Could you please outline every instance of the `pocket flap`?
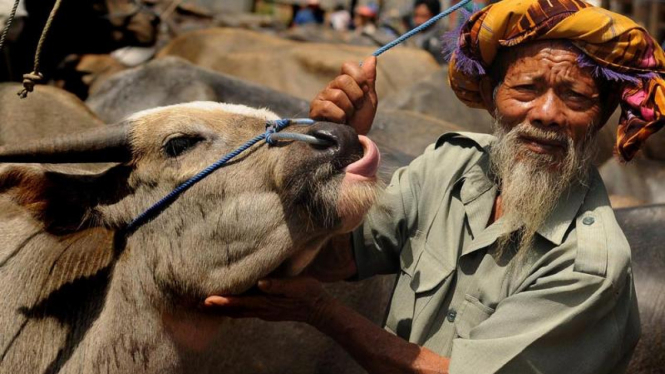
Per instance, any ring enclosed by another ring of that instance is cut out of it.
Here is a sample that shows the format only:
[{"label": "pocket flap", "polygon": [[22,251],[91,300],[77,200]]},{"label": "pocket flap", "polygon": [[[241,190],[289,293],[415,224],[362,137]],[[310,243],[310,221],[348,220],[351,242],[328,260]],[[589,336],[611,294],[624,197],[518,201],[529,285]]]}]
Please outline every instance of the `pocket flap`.
[{"label": "pocket flap", "polygon": [[470,331],[475,327],[488,318],[494,313],[494,309],[488,307],[483,304],[476,298],[467,294],[461,308],[458,312],[455,321],[455,328],[458,336],[462,338],[470,338]]},{"label": "pocket flap", "polygon": [[425,242],[425,234],[421,231],[417,231],[414,236],[410,237],[406,245],[402,249],[400,255],[400,267],[402,271],[412,277],[413,275],[420,256],[424,250]]},{"label": "pocket flap", "polygon": [[412,275],[412,279],[410,285],[413,291],[417,293],[427,292],[432,290],[442,283],[447,277],[449,277],[454,269],[452,266],[448,266],[441,262],[433,253],[431,248],[425,243],[424,248],[420,255],[414,271]]}]

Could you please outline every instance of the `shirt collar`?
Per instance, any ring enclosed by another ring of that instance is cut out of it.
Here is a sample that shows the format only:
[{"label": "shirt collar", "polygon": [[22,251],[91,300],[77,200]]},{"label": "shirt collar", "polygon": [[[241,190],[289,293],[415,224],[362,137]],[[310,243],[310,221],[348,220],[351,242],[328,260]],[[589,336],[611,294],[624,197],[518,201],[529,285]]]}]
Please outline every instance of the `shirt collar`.
[{"label": "shirt collar", "polygon": [[554,209],[543,224],[537,231],[541,236],[558,246],[562,244],[565,235],[572,223],[575,219],[580,208],[586,197],[589,187],[575,181],[567,190],[562,193]]},{"label": "shirt collar", "polygon": [[465,205],[467,205],[475,200],[493,187],[496,187],[496,183],[489,178],[489,169],[490,165],[489,160],[489,156],[486,152],[474,165],[455,182],[455,188],[459,188],[459,193],[460,201]]},{"label": "shirt collar", "polygon": [[[497,186],[490,174],[489,154],[485,153],[478,162],[460,177],[454,184],[454,189],[459,191],[459,200],[464,204],[472,231],[474,237],[486,229],[496,194]],[[580,208],[586,197],[589,187],[575,181],[561,196],[557,204],[542,226],[537,230],[538,234],[556,246],[561,245],[568,230],[575,219]],[[503,225],[492,225],[492,233],[498,237],[503,229]],[[501,223],[500,220],[494,223]]]}]

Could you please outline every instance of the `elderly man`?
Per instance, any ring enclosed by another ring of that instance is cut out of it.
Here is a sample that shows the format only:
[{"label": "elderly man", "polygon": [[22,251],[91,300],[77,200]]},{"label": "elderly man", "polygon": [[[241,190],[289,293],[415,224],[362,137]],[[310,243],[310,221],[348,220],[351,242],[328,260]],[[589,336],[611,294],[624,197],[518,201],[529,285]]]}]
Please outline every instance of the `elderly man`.
[{"label": "elderly man", "polygon": [[[617,156],[626,161],[633,157],[645,139],[665,124],[665,54],[643,29],[623,16],[573,0],[506,0],[483,9],[464,24],[449,67],[450,84],[464,104],[489,110],[496,120],[495,136],[466,133],[446,133],[409,166],[396,172],[381,201],[352,236],[334,240],[311,265],[308,273],[322,280],[363,278],[380,273],[399,273],[384,331],[323,293],[317,282],[311,279],[265,280],[258,285],[267,295],[247,297],[209,297],[206,302],[230,315],[305,321],[332,337],[370,373],[610,373],[624,373],[639,336],[639,320],[632,277],[629,246],[615,219],[601,179],[589,160],[596,134],[620,101],[622,110],[617,142]],[[353,125],[360,134],[369,132],[378,101],[374,89],[375,59],[369,58],[360,68],[353,64],[343,65],[342,74],[313,100],[310,116]]]}]

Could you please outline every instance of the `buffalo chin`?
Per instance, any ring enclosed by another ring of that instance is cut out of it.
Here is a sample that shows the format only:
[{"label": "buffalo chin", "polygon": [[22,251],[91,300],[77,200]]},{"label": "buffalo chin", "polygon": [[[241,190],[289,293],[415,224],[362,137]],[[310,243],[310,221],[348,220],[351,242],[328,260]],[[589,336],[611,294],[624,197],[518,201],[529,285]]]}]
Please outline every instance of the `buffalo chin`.
[{"label": "buffalo chin", "polygon": [[343,233],[351,232],[361,224],[364,217],[376,200],[381,189],[380,184],[377,180],[351,181],[346,178],[342,182],[336,204],[337,216],[339,217],[341,226],[338,232]]}]

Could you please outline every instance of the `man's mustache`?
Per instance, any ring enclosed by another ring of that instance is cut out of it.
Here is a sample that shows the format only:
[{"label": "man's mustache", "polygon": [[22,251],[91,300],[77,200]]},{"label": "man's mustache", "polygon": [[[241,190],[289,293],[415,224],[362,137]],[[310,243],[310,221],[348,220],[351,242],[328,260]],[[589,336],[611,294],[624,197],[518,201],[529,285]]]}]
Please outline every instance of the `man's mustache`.
[{"label": "man's mustache", "polygon": [[526,123],[521,123],[509,131],[519,138],[523,138],[546,144],[562,147],[564,150],[568,150],[573,143],[572,139],[566,133],[548,130],[544,130],[536,126]]}]

